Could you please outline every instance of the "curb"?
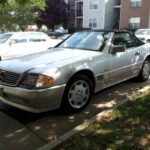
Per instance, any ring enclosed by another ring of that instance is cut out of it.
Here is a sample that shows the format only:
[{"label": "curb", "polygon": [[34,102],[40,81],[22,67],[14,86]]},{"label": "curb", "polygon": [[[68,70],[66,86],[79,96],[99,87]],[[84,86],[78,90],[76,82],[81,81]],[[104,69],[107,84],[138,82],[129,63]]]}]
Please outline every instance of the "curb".
[{"label": "curb", "polygon": [[[87,121],[77,126],[63,135],[58,138],[59,139],[54,140],[51,142],[45,145],[38,149],[39,150],[51,150],[60,145],[60,144],[64,144],[62,143],[67,140],[74,135],[84,130],[85,129],[91,124],[102,118],[103,116],[107,115],[112,112],[113,109],[116,108],[117,108],[124,104],[130,100],[132,99],[129,97],[134,96],[134,94],[132,95],[131,96],[124,99],[123,99],[110,109],[108,109],[104,111],[101,112],[95,116],[91,118]],[[150,89],[150,86],[145,86],[145,87],[137,91],[139,94],[140,92],[140,94],[145,92]]]}]

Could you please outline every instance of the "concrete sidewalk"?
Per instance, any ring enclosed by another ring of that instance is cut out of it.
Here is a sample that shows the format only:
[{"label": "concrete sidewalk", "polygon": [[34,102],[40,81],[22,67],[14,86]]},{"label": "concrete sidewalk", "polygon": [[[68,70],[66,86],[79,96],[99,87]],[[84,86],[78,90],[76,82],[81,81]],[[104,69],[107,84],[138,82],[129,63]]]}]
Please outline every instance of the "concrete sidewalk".
[{"label": "concrete sidewalk", "polygon": [[29,130],[23,126],[23,125],[16,121],[17,120],[12,119],[6,115],[4,113],[0,112],[0,150],[24,150],[28,149],[30,150],[34,150],[46,144],[46,142],[42,140],[42,139],[35,135]]}]

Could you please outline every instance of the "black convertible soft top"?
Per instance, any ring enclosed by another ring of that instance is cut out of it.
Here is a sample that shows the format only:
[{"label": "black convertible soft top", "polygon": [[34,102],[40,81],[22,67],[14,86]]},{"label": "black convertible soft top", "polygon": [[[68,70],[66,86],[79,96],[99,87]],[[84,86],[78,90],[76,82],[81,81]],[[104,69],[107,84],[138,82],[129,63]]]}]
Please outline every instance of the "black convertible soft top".
[{"label": "black convertible soft top", "polygon": [[[127,32],[131,34],[133,34],[133,32],[123,29],[118,30],[120,29],[89,29],[87,30],[83,30],[83,31],[96,32],[107,32],[105,33],[109,32],[107,33],[111,32],[118,33],[123,32]],[[81,32],[82,32],[82,31],[81,30]]]}]

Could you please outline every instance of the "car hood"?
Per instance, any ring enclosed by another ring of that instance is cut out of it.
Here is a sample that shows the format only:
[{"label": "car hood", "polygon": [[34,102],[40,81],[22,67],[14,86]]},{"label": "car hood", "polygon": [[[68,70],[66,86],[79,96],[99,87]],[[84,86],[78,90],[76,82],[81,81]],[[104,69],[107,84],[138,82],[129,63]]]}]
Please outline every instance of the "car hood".
[{"label": "car hood", "polygon": [[98,52],[84,50],[70,49],[54,48],[56,49],[51,49],[45,52],[42,52],[25,56],[16,58],[17,59],[11,59],[5,60],[0,62],[0,69],[7,70],[15,72],[22,73],[28,71],[30,71],[36,69],[49,67],[50,68],[55,68],[60,67],[69,63],[79,61],[83,59],[88,58],[97,53]]}]

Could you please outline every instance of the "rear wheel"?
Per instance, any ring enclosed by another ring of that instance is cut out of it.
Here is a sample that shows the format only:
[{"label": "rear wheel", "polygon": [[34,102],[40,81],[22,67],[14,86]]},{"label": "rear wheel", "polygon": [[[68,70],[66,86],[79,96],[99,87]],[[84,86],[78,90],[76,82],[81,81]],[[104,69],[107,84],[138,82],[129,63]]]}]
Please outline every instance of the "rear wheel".
[{"label": "rear wheel", "polygon": [[93,94],[93,85],[91,81],[90,82],[89,78],[84,75],[76,75],[78,76],[74,76],[69,83],[68,83],[66,88],[64,94],[62,102],[62,108],[68,111],[68,110],[74,112],[76,112],[82,110],[89,102]]},{"label": "rear wheel", "polygon": [[147,58],[144,63],[142,68],[138,77],[140,81],[144,81],[148,80],[148,79],[150,75],[150,59],[148,58]]}]

